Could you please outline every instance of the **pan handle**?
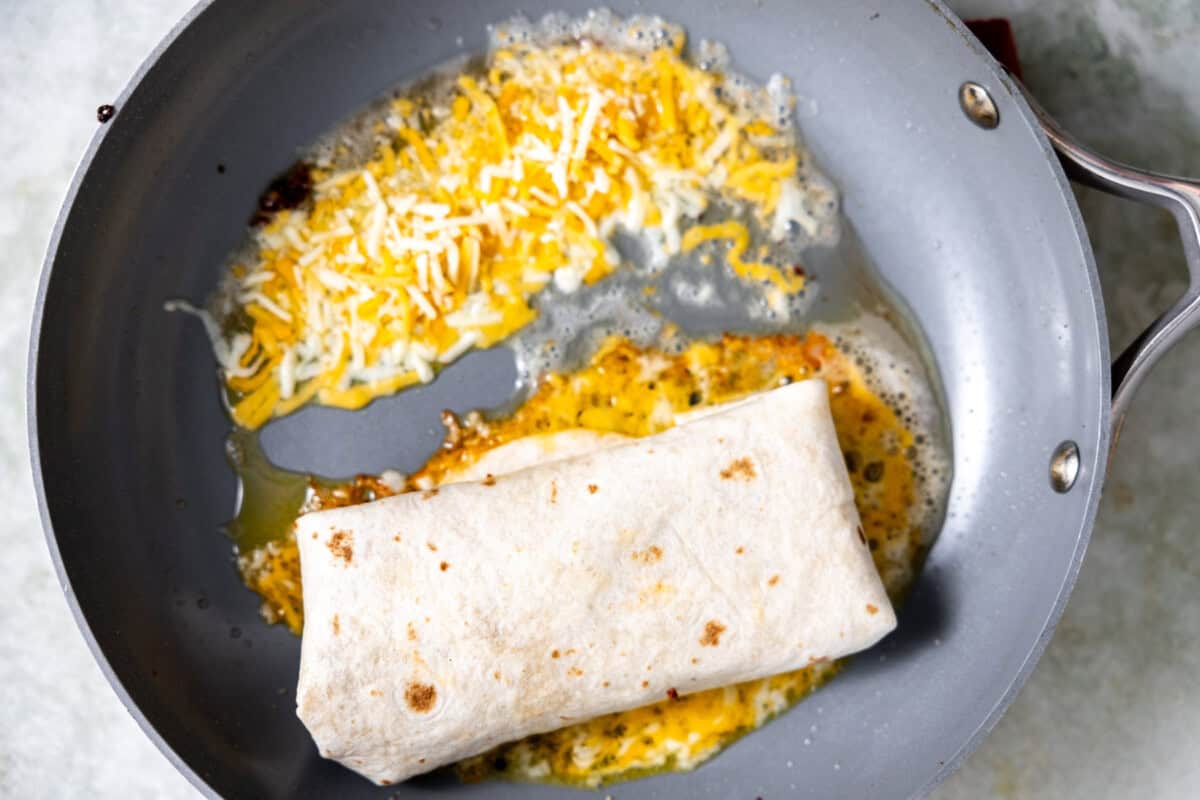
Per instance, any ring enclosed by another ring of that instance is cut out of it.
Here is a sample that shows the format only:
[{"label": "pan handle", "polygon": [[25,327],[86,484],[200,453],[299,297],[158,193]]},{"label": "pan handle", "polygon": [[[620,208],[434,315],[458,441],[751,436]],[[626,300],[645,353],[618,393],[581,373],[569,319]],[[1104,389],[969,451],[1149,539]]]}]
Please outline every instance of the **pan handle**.
[{"label": "pan handle", "polygon": [[1200,182],[1141,170],[1107,159],[1085,147],[1060,127],[1026,90],[1024,94],[1042,129],[1056,151],[1070,178],[1114,195],[1163,207],[1174,215],[1179,228],[1189,273],[1189,286],[1182,296],[1144,331],[1117,357],[1112,366],[1112,420],[1114,445],[1118,437],[1133,395],[1158,360],[1189,331],[1200,323]]}]

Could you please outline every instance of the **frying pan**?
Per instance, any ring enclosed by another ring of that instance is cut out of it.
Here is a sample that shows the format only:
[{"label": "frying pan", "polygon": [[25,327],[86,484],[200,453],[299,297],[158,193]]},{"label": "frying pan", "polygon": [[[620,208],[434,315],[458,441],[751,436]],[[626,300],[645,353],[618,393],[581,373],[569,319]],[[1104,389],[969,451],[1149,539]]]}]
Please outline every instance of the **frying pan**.
[{"label": "frying pan", "polygon": [[[1133,172],[1085,152],[1030,106],[1019,89],[940,3],[767,0],[742,4],[675,0],[654,10],[686,26],[693,41],[706,37],[727,42],[739,67],[759,80],[778,70],[794,79],[804,139],[844,193],[844,213],[867,255],[916,319],[941,378],[952,437],[954,478],[945,524],[894,635],[854,661],[833,684],[694,773],[662,776],[618,787],[621,798],[749,796],[879,797],[921,794],[950,772],[993,725],[1035,664],[1066,602],[1092,526],[1110,446],[1136,386],[1162,352],[1195,322],[1200,298],[1200,193],[1192,183]],[[258,620],[256,598],[241,586],[218,530],[233,508],[236,484],[221,451],[228,423],[219,403],[208,346],[197,325],[161,310],[168,298],[202,299],[212,290],[262,187],[294,158],[297,149],[383,91],[462,52],[483,50],[486,23],[515,15],[587,9],[578,0],[367,0],[339,5],[313,0],[215,1],[199,5],[147,62],[90,146],[54,231],[41,284],[30,356],[29,419],[33,464],[49,546],[82,631],[115,690],[158,747],[205,793],[230,797],[549,796],[563,789],[425,779],[383,791],[319,757],[293,711],[299,640]],[[1093,256],[1055,149],[1073,173],[1112,191],[1167,206],[1180,220],[1192,275],[1188,292],[1111,367]],[[436,410],[494,405],[511,389],[512,364],[495,351],[467,356],[433,383],[352,414],[312,408],[292,417],[276,458],[331,472],[415,466],[437,442]],[[644,10],[621,0],[618,13]]]}]

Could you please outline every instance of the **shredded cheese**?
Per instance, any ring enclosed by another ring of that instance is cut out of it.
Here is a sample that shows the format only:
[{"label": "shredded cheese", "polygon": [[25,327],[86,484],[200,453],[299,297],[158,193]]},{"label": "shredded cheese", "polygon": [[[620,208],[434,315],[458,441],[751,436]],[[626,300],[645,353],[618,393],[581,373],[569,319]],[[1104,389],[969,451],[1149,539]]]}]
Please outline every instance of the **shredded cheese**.
[{"label": "shredded cheese", "polygon": [[373,157],[351,169],[316,168],[310,204],[278,212],[254,233],[254,257],[231,268],[215,344],[236,423],[251,430],[308,402],[354,408],[405,385],[432,380],[436,370],[473,348],[493,345],[536,317],[530,299],[549,285],[569,293],[620,268],[608,239],[618,225],[645,234],[664,251],[651,256],[654,267],[713,238],[731,241],[727,263],[743,277],[795,292],[803,278],[745,257],[752,235],[741,220],[696,227],[697,220],[714,202],[777,237],[802,210],[795,183],[801,161],[793,135],[754,107],[722,96],[720,72],[703,70],[682,59],[682,35],[639,50],[597,45],[585,39],[548,46],[510,41],[492,52],[481,74],[459,74],[449,98],[400,97],[388,109],[385,140]]}]

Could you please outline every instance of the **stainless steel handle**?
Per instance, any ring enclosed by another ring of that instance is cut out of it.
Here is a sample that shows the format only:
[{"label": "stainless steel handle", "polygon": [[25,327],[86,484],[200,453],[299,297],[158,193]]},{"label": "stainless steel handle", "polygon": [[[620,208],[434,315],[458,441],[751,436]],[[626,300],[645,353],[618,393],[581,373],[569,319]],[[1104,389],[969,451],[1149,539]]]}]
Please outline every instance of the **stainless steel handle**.
[{"label": "stainless steel handle", "polygon": [[1107,159],[1086,148],[1060,127],[1026,90],[1025,97],[1071,178],[1115,195],[1163,207],[1173,214],[1178,224],[1189,273],[1189,285],[1183,295],[1131,343],[1115,360],[1112,366],[1112,423],[1114,444],[1118,437],[1133,395],[1158,360],[1189,331],[1200,323],[1200,182],[1136,169]]}]

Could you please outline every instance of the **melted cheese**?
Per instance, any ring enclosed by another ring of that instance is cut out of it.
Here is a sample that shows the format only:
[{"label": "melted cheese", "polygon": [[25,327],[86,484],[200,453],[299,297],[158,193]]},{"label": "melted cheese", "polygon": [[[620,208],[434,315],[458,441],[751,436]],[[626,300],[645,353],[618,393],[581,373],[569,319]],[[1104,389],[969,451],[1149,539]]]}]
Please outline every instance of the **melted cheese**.
[{"label": "melted cheese", "polygon": [[[918,493],[912,456],[913,435],[893,410],[869,389],[856,365],[821,334],[807,336],[725,337],[713,343],[697,342],[676,354],[641,349],[622,339],[608,340],[586,366],[574,373],[546,375],[536,392],[509,418],[493,421],[470,418],[464,426],[451,418],[446,444],[403,487],[426,489],[486,464],[486,454],[503,445],[545,433],[581,428],[640,437],[669,428],[677,417],[795,380],[821,376],[829,385],[833,417],[872,554],[893,600],[901,597],[915,575],[924,551],[922,530],[911,522]],[[476,779],[495,774],[525,780],[546,780],[591,786],[659,770],[691,768],[808,694],[835,673],[838,664],[818,664],[802,670],[736,686],[663,701],[652,706],[611,715],[507,745],[459,765],[463,778]],[[299,576],[295,542],[287,536],[240,559],[247,583],[264,597],[268,619],[283,621],[299,633]],[[359,502],[394,492],[398,486],[364,477],[349,485],[315,491],[311,504],[324,507]]]}]

